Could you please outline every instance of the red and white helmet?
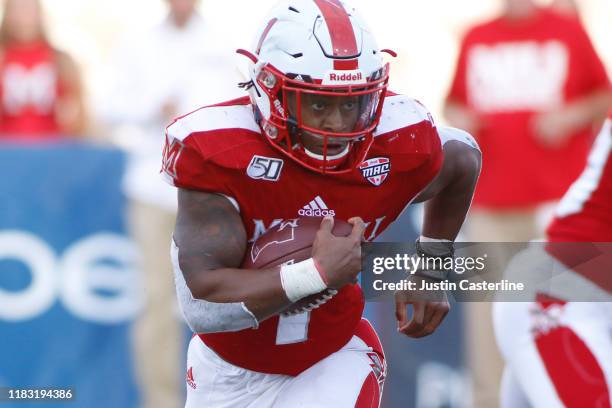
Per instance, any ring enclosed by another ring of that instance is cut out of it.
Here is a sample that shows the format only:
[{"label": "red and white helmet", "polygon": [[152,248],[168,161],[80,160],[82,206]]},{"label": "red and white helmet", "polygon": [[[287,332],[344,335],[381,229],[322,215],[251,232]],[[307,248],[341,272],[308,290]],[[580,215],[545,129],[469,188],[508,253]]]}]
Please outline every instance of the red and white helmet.
[{"label": "red and white helmet", "polygon": [[[355,10],[342,0],[282,0],[273,10],[257,37],[254,53],[242,50],[237,51],[251,58],[249,91],[254,105],[256,118],[264,135],[274,147],[304,166],[314,171],[326,173],[341,173],[350,171],[363,161],[373,141],[373,132],[379,122],[388,82],[388,64],[383,63],[381,52],[388,51],[379,49],[371,32]],[[354,100],[349,106],[355,112],[349,128],[335,129],[321,129],[310,126],[303,120],[302,103],[323,96],[336,101]],[[318,152],[307,149],[302,142],[303,134],[316,135],[320,143]],[[328,154],[328,147],[338,142],[343,151]]]}]

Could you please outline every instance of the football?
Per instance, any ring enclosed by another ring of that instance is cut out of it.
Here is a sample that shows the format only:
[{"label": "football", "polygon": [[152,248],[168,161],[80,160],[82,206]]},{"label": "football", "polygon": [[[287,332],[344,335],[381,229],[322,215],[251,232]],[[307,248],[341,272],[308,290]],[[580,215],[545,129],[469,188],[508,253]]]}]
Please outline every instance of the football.
[{"label": "football", "polygon": [[[271,228],[259,237],[248,247],[242,267],[246,269],[262,269],[285,264],[296,263],[310,258],[312,253],[312,245],[323,218],[319,217],[301,217],[296,219],[286,220]],[[338,292],[333,289],[327,289],[321,292],[305,297],[290,305],[281,313],[285,315],[297,314],[315,309],[333,297]],[[352,229],[352,225],[339,219],[334,219],[334,225],[332,233],[337,236],[348,236]]]}]

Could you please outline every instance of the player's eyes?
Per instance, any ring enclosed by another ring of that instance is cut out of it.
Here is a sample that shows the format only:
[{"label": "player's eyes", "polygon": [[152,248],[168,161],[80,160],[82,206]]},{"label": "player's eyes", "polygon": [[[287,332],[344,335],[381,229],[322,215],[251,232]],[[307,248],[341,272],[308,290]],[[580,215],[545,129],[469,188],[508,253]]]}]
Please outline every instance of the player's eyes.
[{"label": "player's eyes", "polygon": [[319,102],[314,102],[311,104],[311,108],[314,110],[312,111],[321,112],[325,110],[327,106],[325,103]]},{"label": "player's eyes", "polygon": [[348,112],[355,110],[357,107],[356,101],[350,100],[345,102],[337,101],[340,103],[337,105],[334,103],[330,103],[327,101],[312,101],[309,105],[312,111],[316,113],[321,113],[334,106],[335,106],[343,111]]}]

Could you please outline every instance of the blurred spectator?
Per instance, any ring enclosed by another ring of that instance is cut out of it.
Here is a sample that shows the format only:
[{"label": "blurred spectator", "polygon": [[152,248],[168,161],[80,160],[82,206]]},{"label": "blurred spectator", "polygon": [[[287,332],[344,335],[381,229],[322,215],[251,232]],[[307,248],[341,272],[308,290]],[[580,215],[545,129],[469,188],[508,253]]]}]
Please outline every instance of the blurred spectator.
[{"label": "blurred spectator", "polygon": [[[134,335],[135,367],[143,398],[143,407],[156,407],[171,408],[181,406],[185,376],[185,366],[183,349],[185,332],[178,318],[170,255],[170,242],[176,215],[176,191],[161,180],[160,171],[165,126],[177,115],[188,113],[202,106],[243,95],[243,91],[230,83],[240,80],[233,77],[232,55],[234,50],[211,25],[213,18],[205,20],[197,10],[197,0],[167,0],[170,12],[165,19],[153,28],[129,36],[118,50],[112,73],[113,79],[104,102],[99,108],[102,120],[113,126],[113,138],[129,151],[131,157],[124,182],[124,189],[131,202],[129,215],[131,232],[141,249],[143,281],[147,301],[143,313],[135,324]],[[228,89],[235,89],[235,93],[228,95]]]},{"label": "blurred spectator", "polygon": [[76,65],[70,56],[56,49],[49,43],[44,26],[41,6],[38,0],[6,0],[0,30],[0,138],[10,137],[33,140],[54,139],[62,136],[84,134],[86,122],[80,75]]},{"label": "blurred spectator", "polygon": [[[468,130],[477,138],[483,152],[483,167],[467,228],[468,238],[473,241],[527,241],[543,235],[536,218],[539,209],[558,200],[583,168],[597,122],[603,120],[612,102],[609,82],[604,68],[579,20],[573,16],[562,14],[552,8],[545,9],[537,7],[533,0],[505,0],[505,10],[501,16],[470,29],[462,40],[455,76],[445,105],[445,115],[451,125]],[[469,364],[474,377],[474,407],[496,407],[501,363],[491,335],[490,308],[487,304],[470,303],[466,323]]]}]

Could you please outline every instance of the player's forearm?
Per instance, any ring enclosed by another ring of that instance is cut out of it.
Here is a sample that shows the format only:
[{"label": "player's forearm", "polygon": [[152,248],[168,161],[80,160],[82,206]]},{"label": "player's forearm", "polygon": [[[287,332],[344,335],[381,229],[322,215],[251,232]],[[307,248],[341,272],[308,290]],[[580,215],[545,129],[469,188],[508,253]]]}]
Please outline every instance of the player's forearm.
[{"label": "player's forearm", "polygon": [[458,233],[464,221],[470,206],[480,171],[481,161],[480,154],[477,150],[469,148],[463,148],[461,154],[454,158],[454,164],[452,174],[448,179],[445,187],[425,204],[424,220],[422,234],[431,238],[454,240]]},{"label": "player's forearm", "polygon": [[189,274],[188,285],[194,298],[202,299],[210,302],[221,303],[236,303],[243,302],[248,309],[260,321],[279,312],[291,303],[287,297],[281,283],[279,267],[269,269],[251,270],[232,268],[224,268],[206,271],[201,273]]},{"label": "player's forearm", "polygon": [[178,199],[179,209],[173,240],[174,245],[172,252],[179,277],[183,277],[191,296],[196,299],[219,304],[242,303],[260,320],[283,309],[289,303],[282,286],[279,268],[256,270],[247,270],[239,268],[247,247],[246,233],[238,212],[227,198],[221,195],[183,189],[179,189]]}]

